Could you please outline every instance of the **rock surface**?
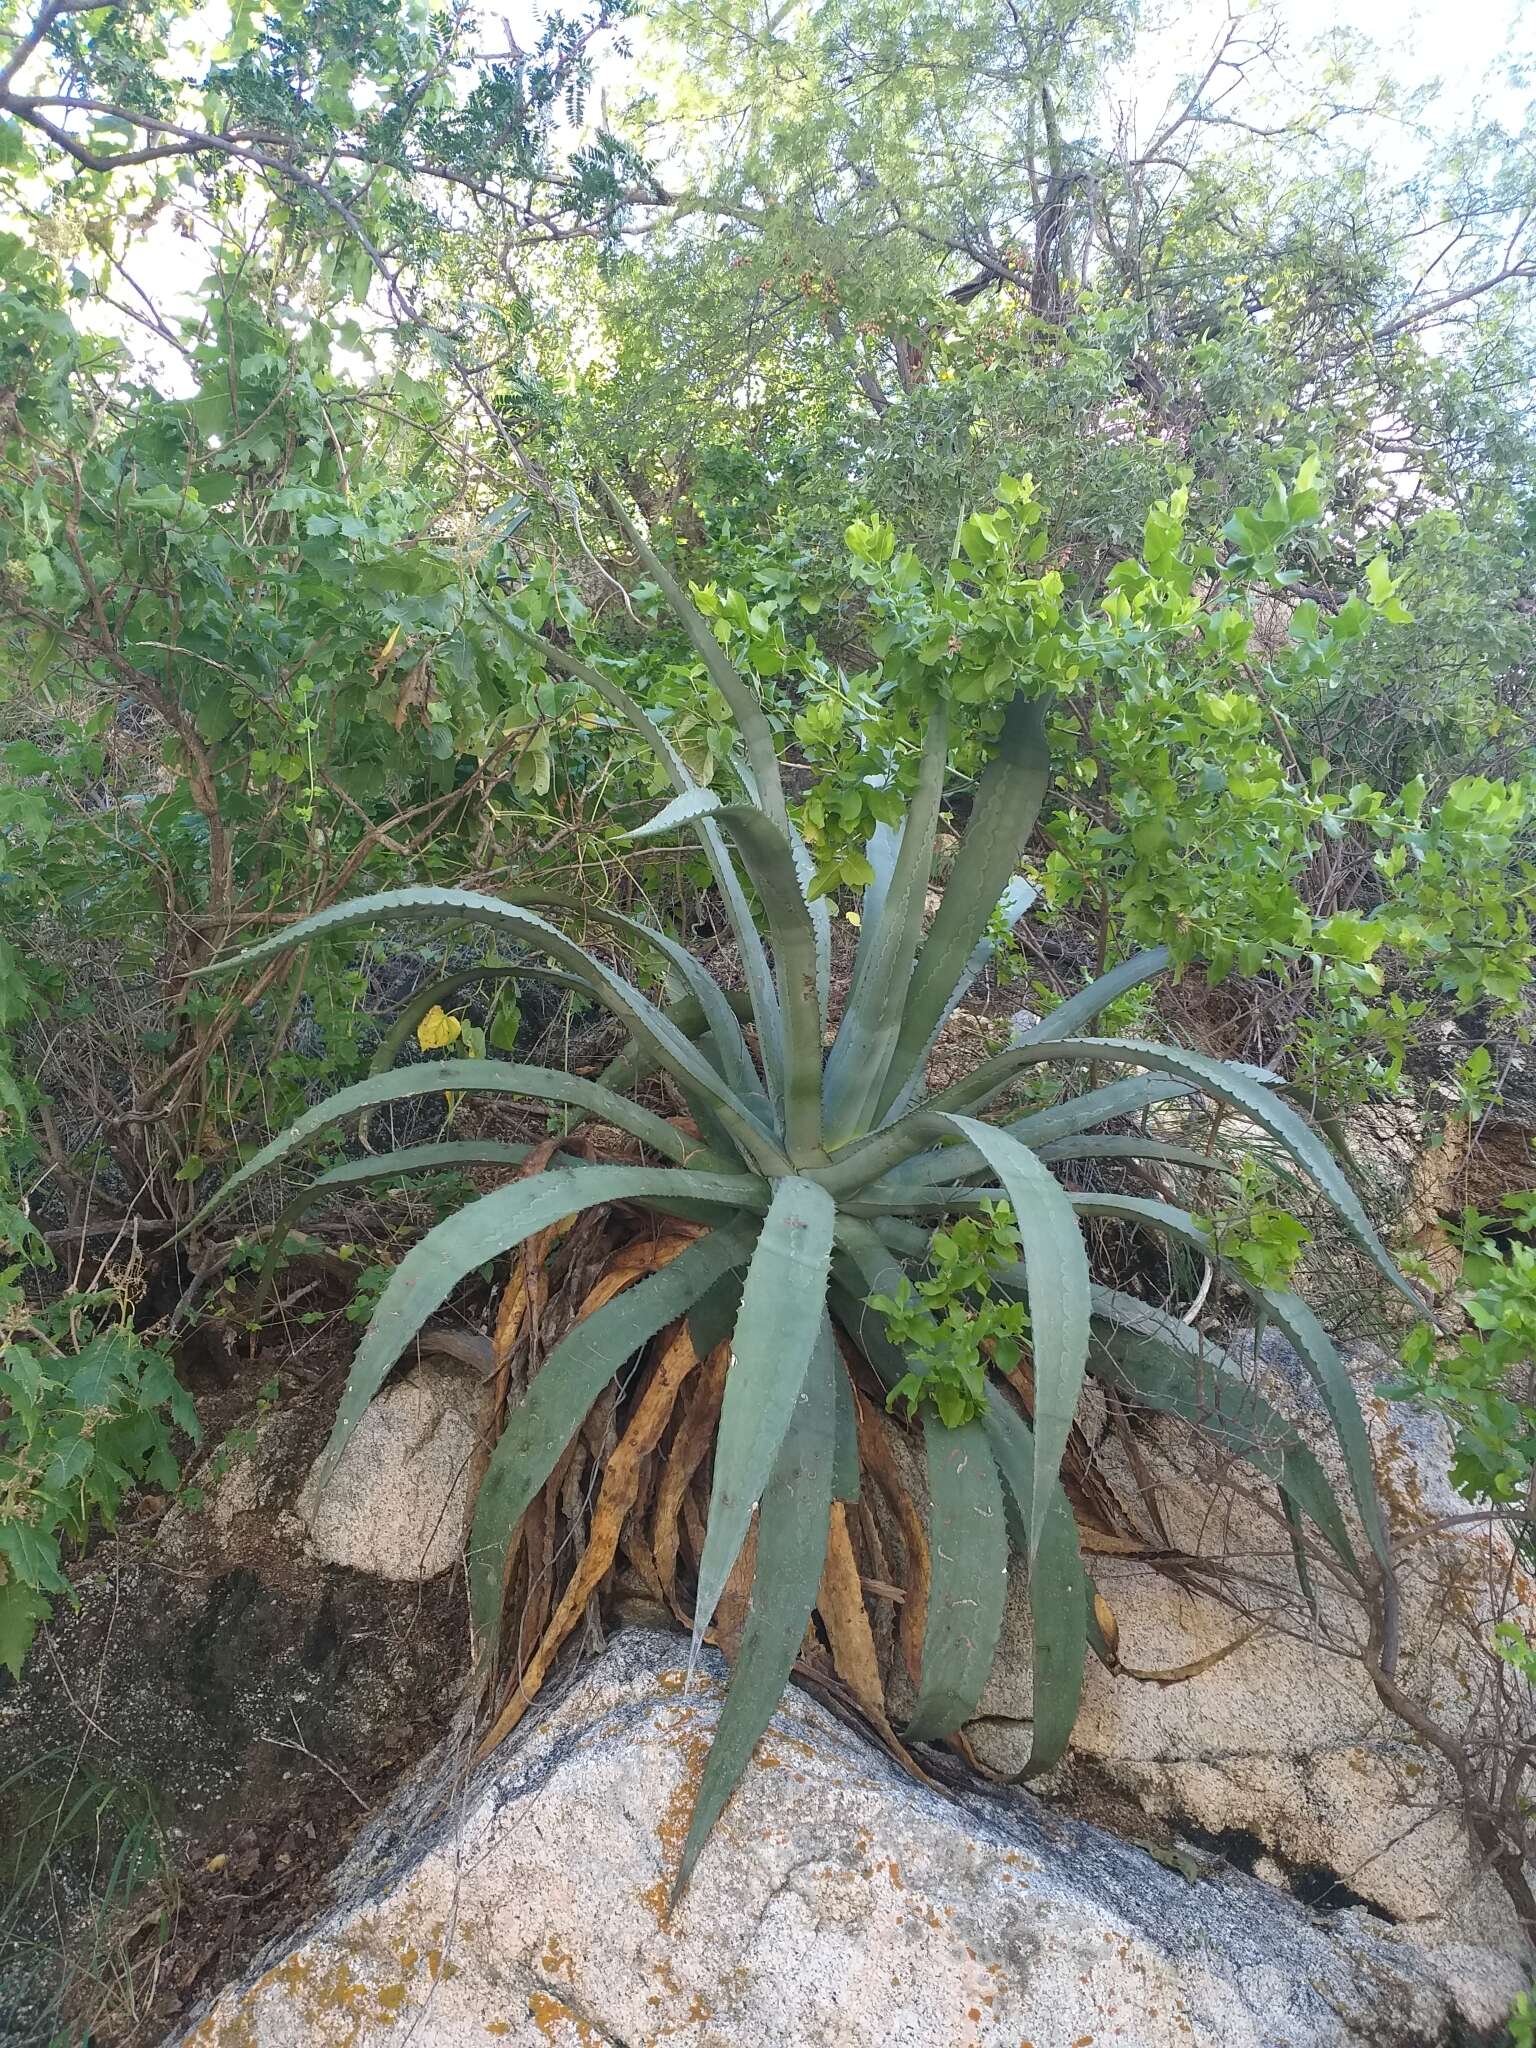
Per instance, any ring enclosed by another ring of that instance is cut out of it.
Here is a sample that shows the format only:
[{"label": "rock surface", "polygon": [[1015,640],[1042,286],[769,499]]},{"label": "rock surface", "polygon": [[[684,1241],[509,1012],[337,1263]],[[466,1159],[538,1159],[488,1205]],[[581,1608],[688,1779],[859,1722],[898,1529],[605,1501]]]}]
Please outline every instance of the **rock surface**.
[{"label": "rock surface", "polygon": [[[1447,1767],[1381,1704],[1359,1659],[1364,1615],[1324,1589],[1322,1621],[1315,1623],[1298,1596],[1283,1528],[1256,1503],[1222,1490],[1176,1430],[1151,1428],[1142,1445],[1156,1470],[1160,1508],[1175,1545],[1219,1565],[1229,1596],[1220,1598],[1132,1558],[1090,1557],[1096,1584],[1119,1619],[1123,1661],[1144,1671],[1172,1672],[1235,1649],[1177,1684],[1115,1678],[1091,1659],[1069,1762],[1051,1786],[1067,1798],[1125,1800],[1116,1822],[1128,1833],[1140,1811],[1318,1904],[1364,1903],[1404,1927],[1476,2026],[1496,2026],[1529,1978],[1529,1957],[1508,1898],[1468,1841]],[[1536,1591],[1504,1541],[1482,1526],[1443,1527],[1468,1506],[1448,1483],[1450,1445],[1443,1422],[1374,1395],[1391,1362],[1362,1347],[1350,1355],[1397,1553],[1402,1602],[1404,1687],[1450,1729],[1466,1728],[1487,1702],[1491,1621],[1500,1613],[1536,1611]],[[970,1736],[984,1762],[1003,1771],[1021,1769],[1029,1750],[1030,1626],[1022,1573],[1010,1585],[1003,1644]],[[1255,1366],[1268,1396],[1302,1424],[1320,1420],[1310,1382],[1278,1333],[1269,1333]],[[1314,1442],[1341,1495],[1346,1485],[1321,1426]]]},{"label": "rock surface", "polygon": [[1324,1919],[1238,1872],[1196,1882],[1101,1830],[1055,1817],[1029,1794],[950,1796],[914,1782],[801,1693],[790,1694],[699,1864],[690,1893],[669,1918],[667,1894],[722,1690],[714,1658],[686,1692],[680,1638],[632,1629],[467,1780],[448,1751],[379,1819],[338,1875],[338,1903],[283,1953],[270,1953],[183,2037],[186,2048],[368,2048],[409,2038],[417,2048],[616,2048],[665,2043],[690,2048],[1087,2048],[1436,2048],[1451,2038],[1449,2004],[1414,1951],[1385,1926],[1354,1910]]},{"label": "rock surface", "polygon": [[323,1480],[324,1456],[313,1466],[295,1507],[317,1559],[389,1580],[427,1580],[451,1569],[461,1561],[471,1462],[480,1432],[484,1393],[477,1380],[463,1369],[423,1364],[387,1387],[366,1409],[332,1475]]}]

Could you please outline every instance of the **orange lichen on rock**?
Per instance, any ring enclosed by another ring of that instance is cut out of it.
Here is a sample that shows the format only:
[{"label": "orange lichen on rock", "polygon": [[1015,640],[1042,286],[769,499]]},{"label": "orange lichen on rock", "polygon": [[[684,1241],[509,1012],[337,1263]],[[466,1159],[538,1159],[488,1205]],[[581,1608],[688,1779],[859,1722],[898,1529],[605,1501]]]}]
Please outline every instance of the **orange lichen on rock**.
[{"label": "orange lichen on rock", "polygon": [[587,2021],[566,2004],[544,1991],[535,1991],[530,1995],[528,2004],[529,2014],[540,2033],[551,2043],[565,2048],[564,2029],[573,2030],[579,2048],[607,2048],[605,2037]]}]

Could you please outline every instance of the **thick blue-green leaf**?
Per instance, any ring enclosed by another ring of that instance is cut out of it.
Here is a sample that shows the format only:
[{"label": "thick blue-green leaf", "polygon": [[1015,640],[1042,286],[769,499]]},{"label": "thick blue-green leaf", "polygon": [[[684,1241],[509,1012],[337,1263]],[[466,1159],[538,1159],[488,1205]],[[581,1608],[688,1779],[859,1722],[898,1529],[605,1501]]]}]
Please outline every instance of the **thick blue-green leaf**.
[{"label": "thick blue-green leaf", "polygon": [[595,1205],[625,1200],[702,1199],[749,1212],[765,1201],[765,1182],[753,1176],[700,1173],[678,1168],[585,1165],[552,1169],[487,1194],[438,1224],[407,1253],[383,1290],[356,1352],[326,1454],[326,1470],[331,1470],[371,1399],[408,1343],[469,1273],[522,1243],[537,1232]]},{"label": "thick blue-green leaf", "polygon": [[[924,1151],[941,1113],[972,1110],[996,1098],[1027,1068],[1052,1059],[1135,1063],[1208,1093],[1240,1110],[1285,1148],[1334,1205],[1343,1221],[1386,1278],[1417,1307],[1423,1305],[1380,1241],[1354,1191],[1327,1147],[1297,1114],[1248,1069],[1182,1050],[1125,1039],[1075,1039],[1017,1047],[982,1064],[970,1076],[933,1096],[926,1105],[860,1142],[845,1148],[816,1177],[837,1196],[846,1197],[882,1179]],[[1039,1123],[1031,1118],[1012,1130],[1014,1136],[1039,1142]]]},{"label": "thick blue-green leaf", "polygon": [[860,1466],[854,1393],[844,1361],[839,1351],[832,1323],[829,1315],[824,1321],[818,1343],[826,1348],[830,1359],[829,1369],[833,1387],[835,1417],[834,1498],[850,1505],[860,1497]]},{"label": "thick blue-green leaf", "polygon": [[990,1443],[979,1421],[949,1428],[927,1407],[922,1419],[929,1500],[931,1577],[917,1701],[904,1733],[907,1740],[934,1740],[955,1732],[975,1715],[996,1654],[1007,1590],[1008,1544],[1001,1485]]},{"label": "thick blue-green leaf", "polygon": [[673,971],[681,995],[662,1012],[691,1037],[695,1035],[684,1018],[695,1009],[703,1019],[705,1047],[713,1051],[714,1063],[723,1080],[768,1134],[772,1132],[773,1114],[729,995],[688,949],[656,927],[602,906],[581,904],[541,892],[516,899],[536,908],[565,908],[637,938],[643,944],[661,953]]},{"label": "thick blue-green leaf", "polygon": [[787,1162],[780,1148],[768,1141],[754,1119],[692,1043],[642,993],[536,913],[504,901],[465,890],[412,887],[360,899],[304,918],[270,939],[200,970],[209,974],[248,965],[311,941],[379,921],[460,922],[487,926],[540,951],[590,981],[595,997],[623,1022],[657,1062],[684,1088],[695,1087],[711,1100],[744,1157],[761,1170],[782,1171]]},{"label": "thick blue-green leaf", "polygon": [[824,959],[814,918],[797,871],[792,843],[762,812],[735,805],[721,813],[719,821],[739,851],[762,902],[778,977],[783,1057],[782,1095],[785,1142],[792,1161],[804,1165],[822,1157],[822,986]]},{"label": "thick blue-green leaf", "polygon": [[[990,933],[979,941],[966,965],[962,978],[946,1003],[923,1051],[903,1080],[900,1067],[894,1063],[881,1094],[877,1115],[882,1124],[903,1113],[925,1088],[929,1060],[949,1019],[991,960],[997,947]],[[1010,931],[1038,896],[1038,890],[1021,875],[1012,876],[997,911]]]},{"label": "thick blue-green leaf", "polygon": [[[738,946],[771,1092],[780,1093],[782,1057],[777,997],[763,945],[729,852],[713,820],[700,816],[693,827],[709,863]],[[634,696],[592,665],[546,641],[498,611],[490,615],[553,666],[583,682],[607,702],[649,743],[679,795],[699,788],[678,752]]]},{"label": "thick blue-green leaf", "polygon": [[[869,1306],[868,1296],[893,1293],[899,1286],[903,1271],[891,1249],[867,1225],[840,1214],[836,1232],[836,1247],[830,1296],[836,1319],[889,1393],[910,1370],[907,1355],[890,1339],[880,1313]],[[922,1233],[922,1249],[926,1251],[929,1233]]]},{"label": "thick blue-green leaf", "polygon": [[674,1902],[687,1885],[702,1847],[780,1702],[810,1621],[825,1561],[832,1499],[836,1431],[835,1396],[827,1347],[817,1345],[795,1401],[758,1512],[756,1559],[750,1602],[734,1671],[701,1779],[673,1893]]},{"label": "thick blue-green leaf", "polygon": [[1360,1570],[1335,1496],[1323,1470],[1297,1431],[1245,1379],[1238,1364],[1219,1346],[1153,1306],[1114,1290],[1094,1289],[1095,1333],[1089,1364],[1096,1377],[1108,1377],[1135,1400],[1193,1424],[1269,1478],[1296,1509],[1311,1519],[1350,1573],[1358,1578]]},{"label": "thick blue-green leaf", "polygon": [[714,1231],[574,1325],[550,1353],[522,1400],[509,1410],[477,1495],[468,1558],[471,1611],[483,1656],[495,1657],[500,1627],[505,1555],[520,1521],[604,1387],[632,1356],[664,1327],[689,1311],[701,1296],[750,1255],[751,1232],[728,1227]]},{"label": "thick blue-green leaf", "polygon": [[863,968],[850,992],[826,1066],[825,1093],[828,1144],[836,1146],[872,1128],[877,1119],[877,1107],[901,1033],[904,1009],[919,943],[947,770],[949,721],[942,703],[932,712],[925,732],[916,788],[908,807],[897,858]]},{"label": "thick blue-green leaf", "polygon": [[948,1119],[996,1171],[1012,1206],[1027,1275],[1034,1385],[1035,1509],[1027,1552],[1032,1563],[1039,1550],[1054,1481],[1075,1417],[1088,1353],[1091,1281],[1080,1226],[1062,1187],[1028,1149],[1003,1131],[968,1117]]},{"label": "thick blue-green leaf", "polygon": [[624,836],[629,842],[638,842],[693,822],[699,818],[713,815],[722,808],[722,800],[716,792],[699,784],[684,791],[669,802],[658,813]]},{"label": "thick blue-green leaf", "polygon": [[1034,1150],[1050,1142],[1092,1130],[1109,1122],[1138,1115],[1148,1108],[1172,1100],[1188,1098],[1197,1092],[1193,1086],[1161,1076],[1137,1075],[1098,1087],[1049,1107],[1017,1118],[1004,1127]]},{"label": "thick blue-green leaf", "polygon": [[981,1107],[1005,1089],[1019,1072],[1043,1059],[1065,1058],[1136,1065],[1186,1083],[1234,1107],[1280,1144],[1332,1203],[1349,1230],[1389,1282],[1417,1309],[1423,1305],[1380,1241],[1356,1193],[1326,1145],[1294,1110],[1240,1067],[1185,1050],[1131,1039],[1103,1038],[1053,1041],[1046,1045],[1024,1045],[983,1064],[971,1077],[931,1099],[929,1110]]},{"label": "thick blue-green leaf", "polygon": [[738,1318],[745,1273],[734,1269],[723,1275],[695,1301],[688,1313],[689,1332],[696,1351],[702,1357],[707,1357],[717,1346],[730,1340]]},{"label": "thick blue-green leaf", "polygon": [[[917,1704],[905,1734],[912,1740],[934,1739],[954,1731],[974,1715],[995,1655],[1006,1595],[1008,1539],[1000,1481],[989,1440],[979,1422],[949,1430],[929,1410],[923,1421],[930,1508],[931,1581]],[[888,1390],[909,1370],[907,1358],[890,1339],[883,1319],[866,1298],[893,1290],[901,1269],[867,1225],[840,1217],[837,1234],[839,1252],[833,1296],[839,1321]]]},{"label": "thick blue-green leaf", "polygon": [[815,923],[798,873],[791,840],[760,811],[744,805],[724,805],[713,799],[713,815],[739,850],[763,904],[777,972],[783,1047],[783,1097],[786,1142],[792,1158],[803,1163],[820,1156],[822,1079],[820,961]]},{"label": "thick blue-green leaf", "polygon": [[[898,1259],[927,1260],[931,1248],[932,1226],[917,1226],[891,1217],[880,1217],[871,1221],[875,1240]],[[873,1291],[889,1292],[889,1288],[883,1285]],[[840,1210],[840,1217],[846,1217],[846,1212]]]},{"label": "thick blue-green leaf", "polygon": [[863,851],[875,878],[864,888],[860,901],[858,938],[849,990],[851,1000],[875,950],[876,936],[899,856],[905,822],[893,826],[878,822]]},{"label": "thick blue-green leaf", "polygon": [[[1366,1537],[1390,1581],[1391,1573],[1390,1541],[1376,1488],[1367,1431],[1349,1375],[1336,1349],[1309,1307],[1296,1295],[1255,1285],[1232,1267],[1223,1266],[1291,1342],[1317,1388],[1336,1433]],[[1151,1199],[1096,1193],[1069,1197],[1077,1214],[1112,1217],[1188,1245],[1217,1262],[1221,1258],[1215,1240],[1188,1212]]]},{"label": "thick blue-green leaf", "polygon": [[1042,1162],[1051,1163],[1099,1159],[1114,1159],[1183,1166],[1192,1170],[1218,1172],[1230,1175],[1235,1171],[1228,1161],[1194,1148],[1156,1141],[1148,1137],[1132,1135],[1080,1136],[1030,1148]]},{"label": "thick blue-green leaf", "polygon": [[[1031,1752],[1022,1775],[1031,1778],[1053,1767],[1065,1753],[1079,1707],[1092,1606],[1092,1588],[1083,1566],[1075,1521],[1057,1476],[1051,1481],[1042,1537],[1028,1576],[1032,1642],[1033,1714]],[[980,1421],[1001,1476],[1008,1521],[1015,1547],[1027,1554],[1034,1513],[1036,1460],[1033,1431],[1004,1396],[996,1394]]]},{"label": "thick blue-green leaf", "polygon": [[826,1192],[802,1177],[785,1177],[773,1183],[772,1198],[748,1267],[722,1402],[705,1539],[699,1565],[694,1624],[695,1649],[707,1629],[743,1543],[804,1382],[824,1323],[835,1209]]},{"label": "thick blue-green leaf", "polygon": [[[947,1211],[970,1213],[987,1204],[1007,1199],[1004,1189],[971,1180],[931,1184],[903,1182],[894,1173],[871,1185],[859,1196],[845,1196],[839,1206],[850,1215],[873,1219],[887,1215],[919,1215]],[[1083,1159],[1112,1159],[1181,1165],[1191,1169],[1232,1174],[1231,1165],[1207,1153],[1136,1137],[1069,1140],[1031,1150],[1041,1163],[1066,1162]],[[975,1154],[978,1169],[985,1163]]]},{"label": "thick blue-green leaf", "polygon": [[757,805],[781,833],[787,828],[787,809],[773,733],[755,688],[735,667],[709,624],[654,549],[629,508],[605,482],[600,487],[632,547],[686,633],[715,687],[726,701],[746,749]]},{"label": "thick blue-green leaf", "polygon": [[919,953],[890,1070],[904,1079],[921,1061],[935,1029],[964,972],[966,964],[1020,863],[1051,779],[1045,701],[1018,696],[1009,704],[997,753],[981,778],[967,831],[945,887],[941,904]]},{"label": "thick blue-green leaf", "polygon": [[1167,969],[1172,956],[1165,945],[1140,952],[1102,975],[1021,1034],[1017,1043],[1027,1044],[1057,1041],[1074,1037],[1112,1002]]},{"label": "thick blue-green leaf", "polygon": [[592,1082],[559,1071],[506,1062],[457,1058],[423,1062],[369,1078],[340,1091],[304,1113],[228,1178],[185,1227],[192,1228],[246,1184],[324,1130],[346,1121],[351,1115],[420,1096],[448,1093],[498,1094],[568,1103],[601,1117],[680,1164],[692,1154],[710,1166],[720,1164],[663,1119]]},{"label": "thick blue-green leaf", "polygon": [[815,955],[820,1030],[825,1034],[829,1019],[831,964],[831,926],[829,906],[826,897],[812,897],[810,892],[814,874],[814,863],[801,833],[791,820],[787,829],[797,878],[812,926]]},{"label": "thick blue-green leaf", "polygon": [[531,1147],[477,1139],[429,1143],[347,1161],[321,1174],[289,1200],[273,1225],[257,1288],[254,1309],[259,1311],[268,1291],[287,1236],[308,1209],[338,1191],[383,1181],[401,1180],[420,1173],[486,1165],[518,1166],[529,1154]]}]

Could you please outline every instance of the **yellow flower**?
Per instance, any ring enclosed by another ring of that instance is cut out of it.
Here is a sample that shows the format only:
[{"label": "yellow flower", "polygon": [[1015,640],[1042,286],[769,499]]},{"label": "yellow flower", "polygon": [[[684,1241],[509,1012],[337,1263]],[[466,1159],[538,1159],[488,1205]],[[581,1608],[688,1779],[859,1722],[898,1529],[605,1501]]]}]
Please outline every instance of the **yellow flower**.
[{"label": "yellow flower", "polygon": [[460,1018],[445,1013],[440,1005],[434,1005],[419,1022],[416,1035],[419,1045],[423,1051],[439,1050],[452,1045],[460,1038],[463,1027]]}]

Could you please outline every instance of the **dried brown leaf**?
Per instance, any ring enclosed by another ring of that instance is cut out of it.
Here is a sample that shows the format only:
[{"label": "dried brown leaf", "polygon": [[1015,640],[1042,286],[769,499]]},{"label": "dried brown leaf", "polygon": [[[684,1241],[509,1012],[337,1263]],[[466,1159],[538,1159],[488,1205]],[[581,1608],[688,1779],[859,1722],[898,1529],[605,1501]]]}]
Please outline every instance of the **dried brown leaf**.
[{"label": "dried brown leaf", "polygon": [[691,1387],[684,1417],[661,1475],[652,1527],[652,1543],[656,1568],[670,1605],[675,1604],[674,1593],[680,1534],[679,1521],[685,1495],[711,1444],[718,1420],[731,1353],[728,1343],[721,1343],[709,1357],[705,1370]]},{"label": "dried brown leaf", "polygon": [[534,1653],[478,1753],[486,1756],[515,1726],[543,1684],[557,1652],[575,1626],[613,1563],[624,1522],[635,1503],[644,1462],[659,1443],[683,1385],[699,1362],[685,1323],[676,1327],[666,1343],[625,1430],[608,1461],[592,1516],[588,1547]]},{"label": "dried brown leaf", "polygon": [[904,1583],[906,1596],[900,1610],[898,1633],[905,1664],[913,1686],[920,1684],[922,1647],[930,1580],[927,1540],[921,1517],[909,1493],[889,1441],[890,1426],[856,1390],[855,1394],[859,1450],[863,1470],[874,1479],[895,1517],[905,1553]]}]

